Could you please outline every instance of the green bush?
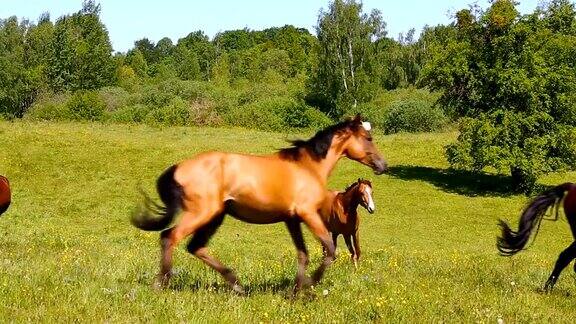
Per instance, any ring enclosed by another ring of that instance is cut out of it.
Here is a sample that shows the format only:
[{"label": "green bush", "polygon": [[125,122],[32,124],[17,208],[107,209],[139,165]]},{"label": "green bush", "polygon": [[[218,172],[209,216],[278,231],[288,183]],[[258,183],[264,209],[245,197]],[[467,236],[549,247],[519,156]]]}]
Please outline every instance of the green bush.
[{"label": "green bush", "polygon": [[266,100],[272,97],[287,97],[289,93],[288,85],[284,83],[278,75],[272,71],[267,71],[261,76],[262,78],[259,83],[252,82],[245,79],[239,79],[234,82],[233,86],[238,92],[238,101],[240,105],[255,103],[261,101]]},{"label": "green bush", "polygon": [[360,113],[368,120],[372,123],[375,128],[382,130],[386,133],[407,132],[422,132],[438,130],[445,125],[448,121],[441,108],[434,106],[438,98],[438,93],[432,93],[424,89],[407,88],[388,91],[382,91],[371,101],[366,103],[362,103],[346,112],[346,114],[351,116]]},{"label": "green bush", "polygon": [[113,122],[124,123],[140,123],[145,121],[146,117],[151,110],[151,108],[147,106],[140,104],[133,105],[120,108],[109,114],[108,119]]},{"label": "green bush", "polygon": [[59,95],[49,94],[41,94],[26,114],[26,118],[36,119],[43,120],[64,120],[68,119],[69,113],[66,103],[69,100],[70,96],[68,93],[57,94]]},{"label": "green bush", "polygon": [[159,108],[152,109],[147,115],[145,119],[146,123],[154,125],[160,125],[171,126],[169,125],[183,126],[189,124],[190,116],[190,112],[189,107],[185,101],[178,97],[176,97],[170,101],[169,104],[163,107]]},{"label": "green bush", "polygon": [[131,95],[127,91],[120,87],[105,87],[98,90],[98,94],[104,102],[106,106],[106,112],[112,112],[118,109],[126,106]]},{"label": "green bush", "polygon": [[366,103],[362,103],[346,112],[344,115],[353,116],[359,113],[363,116],[365,120],[371,122],[372,126],[376,129],[383,130],[386,122],[387,114],[389,107],[385,106],[381,106],[373,102]]},{"label": "green bush", "polygon": [[68,119],[77,120],[100,121],[103,118],[106,107],[106,103],[102,99],[96,91],[76,91],[65,105],[69,113]]},{"label": "green bush", "polygon": [[443,127],[447,123],[447,119],[441,109],[429,102],[418,100],[412,100],[408,101],[402,101],[393,103],[389,111],[387,112],[383,127],[384,133],[411,132],[428,132],[437,130]]},{"label": "green bush", "polygon": [[258,104],[249,104],[251,105],[238,106],[231,109],[225,116],[226,124],[247,128],[274,131],[281,130],[284,126],[282,119],[279,115],[274,113],[271,109],[261,109]]},{"label": "green bush", "polygon": [[330,119],[321,112],[307,105],[303,102],[283,97],[276,97],[260,101],[250,104],[236,107],[228,114],[227,119],[228,123],[232,125],[265,130],[281,131],[287,128],[321,128],[333,123]]},{"label": "green bush", "polygon": [[[331,119],[326,115],[317,109],[306,105],[306,109],[304,110],[304,114],[308,122],[306,127],[316,129],[324,128],[334,123],[332,119]],[[305,105],[303,102],[302,105]]]},{"label": "green bush", "polygon": [[480,171],[490,167],[501,173],[508,173],[512,175],[514,187],[521,191],[529,193],[535,188],[536,181],[539,175],[552,171],[567,170],[576,166],[576,128],[556,123],[552,117],[545,113],[538,113],[530,115],[500,110],[489,114],[482,114],[476,118],[463,118],[460,124],[460,134],[456,143],[447,146],[446,153],[447,159],[452,167],[476,171]]},{"label": "green bush", "polygon": [[150,107],[156,108],[160,108],[164,107],[168,105],[178,97],[171,93],[160,90],[156,87],[150,85],[142,88],[142,93],[132,96],[131,104],[137,104],[137,103],[146,105]]},{"label": "green bush", "polygon": [[182,80],[174,78],[161,82],[156,86],[158,90],[164,93],[168,93],[181,98],[185,100],[190,100],[211,99],[215,90],[213,85],[207,82],[202,81]]}]

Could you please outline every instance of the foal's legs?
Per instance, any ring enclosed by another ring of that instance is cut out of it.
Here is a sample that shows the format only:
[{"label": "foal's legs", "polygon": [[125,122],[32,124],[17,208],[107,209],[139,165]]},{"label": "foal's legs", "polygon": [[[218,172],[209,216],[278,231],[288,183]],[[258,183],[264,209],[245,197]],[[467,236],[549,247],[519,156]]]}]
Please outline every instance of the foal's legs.
[{"label": "foal's legs", "polygon": [[560,254],[557,260],[554,268],[544,287],[544,290],[547,291],[551,290],[555,284],[559,276],[562,271],[576,256],[576,240],[568,247],[562,252]]},{"label": "foal's legs", "polygon": [[334,259],[334,255],[335,251],[334,244],[330,237],[330,234],[319,215],[316,213],[309,213],[307,214],[302,214],[301,217],[306,224],[314,235],[318,238],[326,250],[326,254],[324,257],[323,261],[317,269],[312,276],[312,284],[318,283],[321,279],[327,267],[331,264]]},{"label": "foal's legs", "polygon": [[356,253],[352,244],[352,236],[350,235],[344,235],[345,242],[351,255],[351,258],[354,263],[354,264],[357,269],[357,262]]},{"label": "foal's legs", "polygon": [[355,253],[355,259],[354,261],[356,265],[358,261],[359,261],[361,253],[358,229],[353,235],[353,241]]},{"label": "foal's legs", "polygon": [[216,258],[208,254],[207,245],[210,239],[215,233],[222,223],[226,213],[222,213],[215,218],[209,223],[198,229],[187,245],[187,250],[222,275],[233,290],[238,293],[243,294],[245,293],[232,269],[225,266]]},{"label": "foal's legs", "polygon": [[294,293],[298,292],[301,288],[310,285],[311,280],[307,277],[305,273],[309,260],[308,254],[302,233],[301,224],[299,220],[295,219],[291,219],[286,221],[286,225],[290,233],[292,240],[296,247],[297,253],[298,266],[297,271],[296,281],[294,289]]}]

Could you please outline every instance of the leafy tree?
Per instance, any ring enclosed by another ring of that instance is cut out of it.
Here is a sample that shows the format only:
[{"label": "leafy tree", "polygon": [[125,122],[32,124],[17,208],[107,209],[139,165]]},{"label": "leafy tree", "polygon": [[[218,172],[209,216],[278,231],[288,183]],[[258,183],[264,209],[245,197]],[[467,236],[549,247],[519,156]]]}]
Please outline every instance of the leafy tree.
[{"label": "leafy tree", "polygon": [[196,80],[200,78],[200,66],[197,55],[194,50],[190,49],[183,45],[181,45],[176,47],[175,54],[175,59],[176,71],[179,77],[184,80]]},{"label": "leafy tree", "polygon": [[270,45],[267,47],[273,47],[277,49],[285,51],[288,55],[290,60],[290,72],[292,77],[299,72],[308,70],[310,67],[310,57],[313,53],[314,46],[316,46],[316,40],[314,36],[309,33],[309,31],[303,28],[297,28],[291,25],[286,25],[280,28],[268,28],[263,31]]},{"label": "leafy tree", "polygon": [[155,51],[157,56],[159,60],[162,60],[168,58],[173,55],[173,54],[175,47],[171,39],[167,37],[163,37],[165,38],[160,39],[156,45],[155,46]]},{"label": "leafy tree", "polygon": [[5,20],[0,20],[0,115],[9,118],[18,117],[22,117],[26,109],[31,105],[34,94],[34,90],[30,84],[30,79],[25,66],[25,36],[28,26],[27,22],[23,22],[20,25],[16,17],[11,17]]},{"label": "leafy tree", "polygon": [[148,65],[144,56],[140,50],[136,47],[127,54],[125,62],[128,66],[130,66],[133,72],[141,78],[144,78],[148,76]]},{"label": "leafy tree", "polygon": [[216,59],[215,63],[212,68],[211,75],[211,81],[218,85],[223,86],[228,86],[230,83],[230,65],[228,55],[227,53],[223,53]]},{"label": "leafy tree", "polygon": [[451,166],[479,171],[488,168],[511,173],[517,189],[531,191],[540,173],[576,167],[576,74],[576,34],[572,22],[576,14],[573,4],[566,1],[552,1],[549,7],[542,8],[530,15],[520,16],[515,8],[515,3],[508,0],[495,0],[487,11],[474,15],[469,9],[457,13],[457,37],[453,39],[442,49],[437,48],[425,69],[423,80],[433,88],[445,90],[440,100],[452,111],[452,116],[463,116],[458,142],[447,147],[447,156]]},{"label": "leafy tree", "polygon": [[209,80],[211,68],[216,58],[216,47],[210,42],[208,37],[201,31],[197,31],[187,35],[187,36],[183,38],[178,41],[178,46],[182,46],[195,53],[198,64],[199,70],[204,80]]},{"label": "leafy tree", "polygon": [[100,5],[94,5],[94,1],[85,1],[82,10],[72,15],[59,18],[55,24],[53,40],[51,46],[48,73],[53,89],[57,91],[65,90],[94,89],[113,84],[115,80],[115,65],[111,54],[112,49],[107,30],[99,19]]},{"label": "leafy tree", "polygon": [[227,52],[242,50],[246,50],[264,41],[264,39],[258,35],[245,28],[246,29],[227,31],[219,33],[215,36],[214,41],[216,47]]},{"label": "leafy tree", "polygon": [[362,4],[352,0],[336,0],[329,5],[328,11],[321,11],[318,20],[317,32],[319,46],[317,47],[318,65],[312,76],[312,96],[320,105],[323,111],[334,117],[338,117],[350,106],[355,107],[358,102],[365,102],[371,98],[375,85],[371,78],[374,68],[373,63],[374,43],[385,36],[385,24],[379,11],[374,9],[370,15],[362,13]]},{"label": "leafy tree", "polygon": [[134,45],[135,49],[137,49],[141,52],[145,59],[148,64],[153,64],[158,62],[158,57],[156,49],[156,47],[152,41],[151,42],[148,38],[145,38],[135,41]]},{"label": "leafy tree", "polygon": [[37,26],[33,25],[27,30],[25,40],[25,58],[27,66],[33,67],[40,66],[46,66],[48,62],[50,51],[50,46],[52,42],[54,29],[54,25],[50,20],[49,14],[45,13],[40,16]]}]

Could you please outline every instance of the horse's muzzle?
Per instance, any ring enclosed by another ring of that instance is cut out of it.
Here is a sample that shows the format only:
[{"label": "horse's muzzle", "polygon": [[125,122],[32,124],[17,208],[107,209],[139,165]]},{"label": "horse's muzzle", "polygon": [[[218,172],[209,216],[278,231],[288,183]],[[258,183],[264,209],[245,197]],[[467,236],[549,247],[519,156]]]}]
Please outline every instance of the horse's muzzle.
[{"label": "horse's muzzle", "polygon": [[387,171],[388,169],[387,163],[382,159],[378,159],[373,161],[373,165],[372,167],[376,175],[380,175]]},{"label": "horse's muzzle", "polygon": [[375,210],[372,208],[368,207],[366,208],[369,213],[372,214],[373,214]]}]

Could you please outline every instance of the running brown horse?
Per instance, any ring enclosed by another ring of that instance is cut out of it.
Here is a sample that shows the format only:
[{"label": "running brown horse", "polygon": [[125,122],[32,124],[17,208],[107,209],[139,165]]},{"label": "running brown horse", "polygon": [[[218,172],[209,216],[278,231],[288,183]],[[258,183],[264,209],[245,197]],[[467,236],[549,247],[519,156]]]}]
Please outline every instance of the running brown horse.
[{"label": "running brown horse", "polygon": [[0,175],[0,215],[2,215],[7,210],[10,205],[11,201],[11,192],[9,182],[7,178],[3,176]]},{"label": "running brown horse", "polygon": [[[169,167],[157,180],[157,190],[164,206],[155,205],[145,194],[145,203],[139,211],[133,214],[131,221],[138,228],[149,231],[160,231],[161,251],[160,271],[155,281],[154,287],[166,287],[171,275],[173,249],[183,239],[193,234],[187,246],[187,250],[221,274],[235,292],[245,293],[234,272],[208,253],[207,248],[208,241],[221,225],[226,213],[247,223],[266,224],[285,222],[297,251],[298,267],[294,292],[317,283],[334,258],[334,246],[327,230],[318,212],[325,198],[327,180],[339,159],[344,156],[371,167],[376,174],[382,174],[388,167],[372,141],[369,122],[364,122],[357,116],[321,130],[310,139],[292,141],[292,146],[270,155],[261,156],[216,152],[207,152]],[[305,273],[309,258],[302,235],[301,222],[305,223],[326,249],[328,253],[310,279]],[[179,209],[183,214],[179,221],[171,224]]]},{"label": "running brown horse", "polygon": [[[576,185],[572,183],[565,183],[546,191],[535,198],[527,205],[520,217],[518,231],[512,231],[508,224],[501,220],[500,225],[502,230],[502,234],[497,241],[497,247],[501,254],[507,256],[511,256],[524,249],[531,235],[532,231],[536,228],[536,235],[546,212],[551,207],[556,206],[556,212],[554,220],[558,220],[558,207],[564,197],[563,205],[565,214],[571,229],[573,238],[576,239]],[[561,272],[576,256],[576,241],[573,241],[565,250],[560,253],[553,270],[545,284],[544,289],[547,292],[553,288]],[[576,263],[573,268],[576,272]]]},{"label": "running brown horse", "polygon": [[370,181],[362,179],[357,179],[359,180],[346,188],[344,192],[334,191],[329,191],[321,213],[328,230],[331,232],[334,245],[336,249],[338,236],[342,234],[351,256],[353,262],[356,268],[360,257],[359,228],[360,220],[358,216],[357,209],[359,205],[366,209],[370,214],[374,213],[375,207],[372,195],[372,185]]}]

